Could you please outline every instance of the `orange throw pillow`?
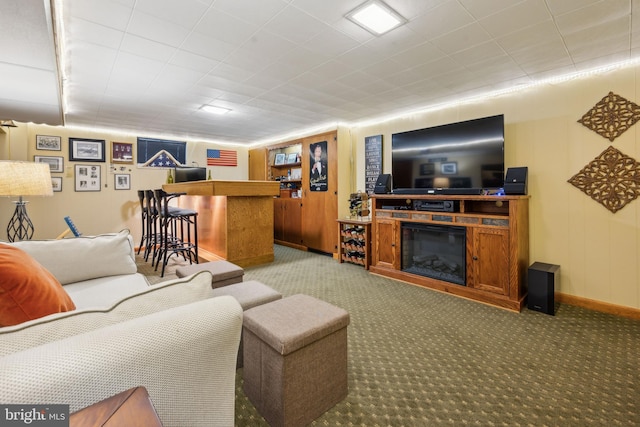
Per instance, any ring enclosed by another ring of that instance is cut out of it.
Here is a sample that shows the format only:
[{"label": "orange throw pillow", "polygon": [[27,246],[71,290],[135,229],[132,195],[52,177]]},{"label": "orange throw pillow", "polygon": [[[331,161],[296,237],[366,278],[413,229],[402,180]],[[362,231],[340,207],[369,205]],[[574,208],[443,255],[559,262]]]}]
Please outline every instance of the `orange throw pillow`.
[{"label": "orange throw pillow", "polygon": [[7,244],[0,244],[0,326],[6,326],[15,325],[30,320],[39,318],[54,313],[69,311],[75,309],[74,303],[56,278],[33,258],[22,250]]}]

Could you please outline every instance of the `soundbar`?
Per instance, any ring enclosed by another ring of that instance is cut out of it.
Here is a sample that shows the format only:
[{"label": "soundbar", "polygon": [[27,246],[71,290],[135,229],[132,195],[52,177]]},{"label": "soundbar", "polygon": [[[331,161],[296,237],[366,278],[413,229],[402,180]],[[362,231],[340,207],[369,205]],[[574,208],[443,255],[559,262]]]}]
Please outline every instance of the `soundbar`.
[{"label": "soundbar", "polygon": [[480,195],[484,192],[482,188],[397,188],[392,191],[392,194],[405,195],[475,195]]}]

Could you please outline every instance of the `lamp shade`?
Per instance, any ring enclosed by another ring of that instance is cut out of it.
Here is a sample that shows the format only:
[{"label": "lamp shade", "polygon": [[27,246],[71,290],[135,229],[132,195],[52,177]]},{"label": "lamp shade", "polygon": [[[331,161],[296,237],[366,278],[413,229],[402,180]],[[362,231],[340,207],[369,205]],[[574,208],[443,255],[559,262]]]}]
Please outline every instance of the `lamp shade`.
[{"label": "lamp shade", "polygon": [[51,181],[50,167],[47,163],[42,163],[11,161],[0,161],[0,196],[53,196],[53,191]]},{"label": "lamp shade", "polygon": [[0,127],[17,127],[16,123],[12,120],[0,119]]}]

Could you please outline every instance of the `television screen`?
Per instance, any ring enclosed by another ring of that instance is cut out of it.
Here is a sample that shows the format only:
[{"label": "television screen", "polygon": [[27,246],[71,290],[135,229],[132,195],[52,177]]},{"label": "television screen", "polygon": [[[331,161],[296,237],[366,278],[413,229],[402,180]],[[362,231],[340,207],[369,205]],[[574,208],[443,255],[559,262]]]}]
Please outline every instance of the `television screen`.
[{"label": "television screen", "polygon": [[183,182],[193,181],[206,180],[206,167],[176,167],[174,171],[174,182],[178,183]]},{"label": "television screen", "polygon": [[488,117],[399,133],[392,134],[392,167],[393,189],[403,190],[418,189],[493,189],[502,187],[504,180],[504,115]]}]

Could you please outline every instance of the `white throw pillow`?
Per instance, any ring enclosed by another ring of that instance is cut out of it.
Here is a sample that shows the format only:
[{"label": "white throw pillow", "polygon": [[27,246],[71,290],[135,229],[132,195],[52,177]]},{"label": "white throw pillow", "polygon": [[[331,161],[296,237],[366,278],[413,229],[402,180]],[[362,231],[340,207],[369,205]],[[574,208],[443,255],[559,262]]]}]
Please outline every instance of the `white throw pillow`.
[{"label": "white throw pillow", "polygon": [[102,277],[136,273],[137,269],[133,247],[133,241],[128,230],[124,230],[118,233],[56,240],[34,240],[11,243],[29,254],[55,276],[62,285]]}]

